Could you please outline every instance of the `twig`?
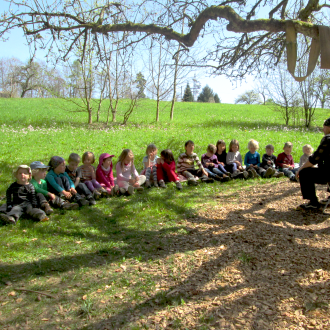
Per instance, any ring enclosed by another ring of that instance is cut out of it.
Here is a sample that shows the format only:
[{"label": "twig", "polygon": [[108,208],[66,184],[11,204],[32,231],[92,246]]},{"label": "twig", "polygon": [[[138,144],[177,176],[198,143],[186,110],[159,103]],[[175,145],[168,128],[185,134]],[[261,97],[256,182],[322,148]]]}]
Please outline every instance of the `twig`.
[{"label": "twig", "polygon": [[51,298],[57,299],[56,298],[56,297],[49,294],[37,291],[30,290],[26,289],[16,288],[17,289],[13,289],[17,291],[22,291],[36,293],[47,296]]}]

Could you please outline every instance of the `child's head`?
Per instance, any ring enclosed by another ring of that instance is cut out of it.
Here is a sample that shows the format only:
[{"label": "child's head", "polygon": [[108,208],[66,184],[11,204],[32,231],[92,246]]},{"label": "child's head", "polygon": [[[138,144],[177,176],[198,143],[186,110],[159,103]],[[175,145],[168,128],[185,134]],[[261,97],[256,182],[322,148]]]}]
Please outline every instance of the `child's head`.
[{"label": "child's head", "polygon": [[31,169],[29,166],[25,165],[20,165],[13,171],[13,175],[16,180],[17,183],[20,184],[25,185],[23,184],[28,184],[28,183],[31,178],[32,172],[31,174]]},{"label": "child's head", "polygon": [[167,163],[172,163],[170,162],[174,161],[174,157],[172,151],[170,149],[166,149],[162,151],[161,152],[161,158]]},{"label": "child's head", "polygon": [[211,144],[209,144],[207,148],[207,152],[213,155],[214,153],[215,155],[216,150],[217,150],[215,145]]},{"label": "child's head", "polygon": [[248,147],[249,151],[253,154],[259,149],[259,145],[257,141],[252,139],[248,142]]},{"label": "child's head", "polygon": [[64,173],[65,171],[65,162],[64,158],[63,158],[59,156],[53,156],[50,160],[48,165],[50,170],[52,170],[57,174]]},{"label": "child's head", "polygon": [[129,149],[124,149],[120,155],[118,159],[118,161],[121,165],[122,169],[124,166],[124,164],[129,164],[130,162],[133,163],[134,161],[134,157],[133,152]]},{"label": "child's head", "polygon": [[191,155],[193,153],[194,147],[194,142],[190,140],[188,140],[187,142],[186,140],[185,147],[185,148],[187,155]]},{"label": "child's head", "polygon": [[219,154],[223,154],[221,153],[226,151],[226,145],[225,141],[220,139],[220,140],[217,141],[216,145],[217,153]]},{"label": "child's head", "polygon": [[240,151],[239,150],[239,144],[238,140],[234,139],[232,140],[231,141],[229,147],[229,151],[232,152]]},{"label": "child's head", "polygon": [[266,153],[269,157],[270,156],[274,153],[274,146],[272,144],[268,144],[267,146],[266,144]]},{"label": "child's head", "polygon": [[69,170],[74,171],[76,170],[79,164],[81,159],[79,155],[76,153],[72,153],[69,155],[68,162],[68,166]]},{"label": "child's head", "polygon": [[149,144],[146,149],[146,155],[148,155],[152,153],[152,154],[156,155],[157,153],[157,148],[155,144]]},{"label": "child's head", "polygon": [[49,168],[50,167],[46,165],[39,161],[35,161],[30,164],[30,167],[32,171],[32,177],[36,180],[44,179],[46,175],[46,172]]},{"label": "child's head", "polygon": [[82,157],[82,161],[84,165],[90,165],[94,163],[95,161],[95,157],[93,153],[88,151],[84,153]]},{"label": "child's head", "polygon": [[113,159],[114,155],[111,155],[107,153],[104,153],[100,155],[99,160],[99,164],[103,166],[106,170],[107,169],[111,166],[112,162],[112,157]]},{"label": "child's head", "polygon": [[290,142],[286,142],[283,149],[285,154],[288,155],[290,155],[292,151],[293,144]]},{"label": "child's head", "polygon": [[304,145],[302,149],[304,154],[309,155],[311,155],[313,153],[313,149],[311,145],[307,144],[305,145]]}]

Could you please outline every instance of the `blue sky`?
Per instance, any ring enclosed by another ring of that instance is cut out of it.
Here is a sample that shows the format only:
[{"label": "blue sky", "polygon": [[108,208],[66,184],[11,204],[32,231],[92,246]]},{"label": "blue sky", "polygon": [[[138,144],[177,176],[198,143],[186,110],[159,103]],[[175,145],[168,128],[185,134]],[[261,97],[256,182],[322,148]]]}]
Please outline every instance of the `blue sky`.
[{"label": "blue sky", "polygon": [[[223,76],[214,76],[204,75],[202,69],[197,73],[197,77],[202,86],[209,85],[215,93],[218,93],[222,103],[234,103],[235,99],[239,95],[245,92],[245,91],[253,89],[254,83],[254,78],[250,76],[246,77],[246,81],[240,82],[231,81],[227,78]],[[16,29],[7,34],[8,41],[4,42],[0,40],[0,58],[6,57],[5,58],[15,57],[23,61],[27,61],[30,57],[30,53],[31,53],[21,30]],[[42,50],[38,50],[36,56],[37,59],[44,60],[46,53]],[[7,6],[6,2],[0,1],[0,12],[4,10]],[[191,79],[187,79],[187,80],[192,88],[192,74]]]}]

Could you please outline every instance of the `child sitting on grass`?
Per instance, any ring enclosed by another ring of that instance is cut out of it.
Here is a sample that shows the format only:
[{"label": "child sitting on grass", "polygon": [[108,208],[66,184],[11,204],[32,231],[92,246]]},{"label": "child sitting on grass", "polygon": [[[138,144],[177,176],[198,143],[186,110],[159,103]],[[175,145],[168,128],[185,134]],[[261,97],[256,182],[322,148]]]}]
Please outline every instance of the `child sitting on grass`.
[{"label": "child sitting on grass", "polygon": [[166,149],[162,151],[161,152],[161,158],[157,160],[157,176],[159,180],[159,186],[162,188],[166,188],[165,183],[166,182],[175,182],[177,190],[182,190],[182,186],[179,180],[178,176],[175,172],[175,163],[173,154],[171,150],[170,149]]},{"label": "child sitting on grass", "polygon": [[270,168],[266,170],[264,168],[260,167],[260,154],[256,151],[259,149],[259,145],[257,141],[252,139],[248,142],[248,147],[249,151],[245,154],[244,163],[245,163],[246,169],[249,174],[249,176],[255,178],[259,176],[264,177],[265,175],[269,176],[272,172],[272,169]]},{"label": "child sitting on grass", "polygon": [[30,167],[26,165],[21,165],[12,173],[15,178],[15,182],[10,185],[6,192],[6,203],[0,206],[0,219],[7,224],[16,224],[19,219],[23,214],[27,214],[35,220],[43,222],[49,220],[44,211],[38,208],[38,204],[35,190],[34,186],[29,182],[31,178],[32,173]]},{"label": "child sitting on grass", "polygon": [[155,187],[158,187],[157,178],[157,161],[159,158],[157,155],[157,148],[155,144],[149,144],[147,147],[146,152],[146,156],[144,156],[143,161],[144,170],[140,173],[145,175],[146,177],[146,182],[145,184],[147,188],[151,188],[150,178],[151,172],[153,179],[153,183]]},{"label": "child sitting on grass", "polygon": [[[229,152],[227,154],[226,161],[227,165],[232,165],[233,177],[242,177],[246,179],[247,179],[249,175],[248,172],[243,169],[242,164],[242,157],[239,151],[239,144],[238,140],[234,139],[230,142],[229,148]],[[242,174],[239,173],[241,172]]]},{"label": "child sitting on grass", "polygon": [[114,196],[113,195],[118,193],[119,189],[117,185],[115,186],[114,182],[113,171],[113,166],[112,159],[114,156],[107,153],[102,153],[99,158],[99,163],[96,170],[96,180],[100,183],[103,188],[107,190],[108,195]]},{"label": "child sitting on grass", "polygon": [[293,182],[297,182],[296,175],[295,177],[296,170],[294,167],[294,163],[293,158],[291,154],[292,152],[293,144],[290,142],[286,142],[283,149],[285,151],[277,156],[276,163],[276,165],[279,169],[286,176]]},{"label": "child sitting on grass", "polygon": [[96,179],[96,174],[94,166],[91,165],[95,163],[95,157],[93,153],[91,152],[85,152],[82,157],[83,166],[82,164],[78,169],[82,170],[81,171],[81,177],[80,181],[86,184],[87,188],[93,193],[95,198],[97,198],[101,195],[107,196],[108,194],[107,192],[100,184]]},{"label": "child sitting on grass", "polygon": [[120,194],[125,194],[126,192],[130,195],[134,194],[134,190],[143,191],[143,187],[141,187],[145,182],[147,178],[143,175],[139,175],[134,165],[134,157],[133,152],[129,149],[124,149],[120,155],[118,161],[116,165],[117,181],[119,188]]},{"label": "child sitting on grass", "polygon": [[305,145],[304,145],[302,149],[303,153],[303,154],[300,159],[299,166],[299,168],[303,166],[309,159],[309,158],[312,154],[313,153],[313,149],[311,145],[307,144]]},{"label": "child sitting on grass", "polygon": [[[185,145],[186,152],[181,154],[178,159],[177,166],[177,170],[179,174],[181,174],[188,179],[188,185],[197,185],[198,183],[195,178],[195,176],[200,177],[201,181],[207,183],[214,182],[213,178],[208,178],[208,174],[203,167],[196,153],[194,153],[194,141],[188,140]],[[199,169],[195,169],[195,162],[198,168]]]},{"label": "child sitting on grass", "polygon": [[[278,178],[281,177],[285,174],[282,172],[280,172],[275,169],[276,157],[277,156],[273,155],[274,151],[274,146],[270,144],[266,146],[266,152],[262,157],[261,167],[266,170],[266,172],[263,178],[276,177]],[[270,167],[271,171],[269,169]]]},{"label": "child sitting on grass", "polygon": [[81,206],[89,205],[89,202],[85,199],[75,190],[75,186],[71,179],[65,171],[66,166],[65,165],[65,160],[61,157],[57,156],[53,156],[50,160],[48,166],[49,164],[49,171],[46,176],[47,187],[50,192],[65,198],[71,202],[77,202]]},{"label": "child sitting on grass", "polygon": [[215,154],[216,150],[216,146],[212,144],[209,144],[207,148],[207,152],[206,153],[202,155],[201,160],[203,166],[206,172],[208,173],[209,177],[216,179],[214,180],[225,182],[230,180],[230,177],[229,177],[227,172],[224,167],[220,164],[219,164],[217,156]]},{"label": "child sitting on grass", "polygon": [[91,205],[95,205],[96,203],[91,192],[84,183],[81,182],[82,173],[78,166],[80,162],[80,157],[79,155],[75,153],[70,153],[68,161],[68,165],[66,165],[65,172],[67,173],[71,180],[74,184],[76,190],[80,195],[84,195],[86,199],[89,203]]},{"label": "child sitting on grass", "polygon": [[72,209],[76,209],[80,206],[75,203],[69,203],[65,201],[58,196],[48,191],[47,182],[44,180],[46,176],[46,172],[50,166],[48,166],[39,161],[33,161],[30,165],[32,172],[32,178],[31,182],[35,188],[37,200],[41,209],[43,209],[47,215],[52,214],[53,210],[49,204],[49,203],[53,206],[55,206],[65,210]]}]

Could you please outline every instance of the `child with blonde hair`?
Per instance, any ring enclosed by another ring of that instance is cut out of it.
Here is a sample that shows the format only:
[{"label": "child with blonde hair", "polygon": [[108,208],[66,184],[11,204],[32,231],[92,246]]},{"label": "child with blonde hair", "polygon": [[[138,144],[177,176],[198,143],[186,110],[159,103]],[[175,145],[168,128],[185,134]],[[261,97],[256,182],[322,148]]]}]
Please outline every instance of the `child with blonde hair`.
[{"label": "child with blonde hair", "polygon": [[249,151],[245,154],[244,163],[246,167],[247,172],[248,172],[250,177],[254,177],[254,178],[259,176],[263,177],[272,175],[272,169],[270,168],[266,170],[264,168],[260,167],[260,155],[257,151],[259,148],[259,144],[256,140],[252,139],[248,142],[248,147]]},{"label": "child with blonde hair", "polygon": [[130,195],[134,194],[134,190],[143,191],[143,187],[140,186],[146,182],[146,177],[143,175],[139,175],[134,165],[134,157],[133,152],[129,149],[124,149],[120,155],[117,162],[116,167],[117,177],[117,181],[119,188],[120,194],[125,194],[126,192]]},{"label": "child with blonde hair", "polygon": [[[239,144],[238,140],[234,139],[230,142],[229,148],[229,152],[227,153],[226,160],[227,165],[232,165],[233,177],[237,177],[235,176],[241,177],[248,178],[249,175],[248,172],[243,169],[242,164],[242,157],[239,151]],[[242,172],[242,174],[239,173]]]},{"label": "child with blonde hair", "polygon": [[313,153],[313,149],[311,145],[307,144],[305,145],[304,145],[302,149],[303,153],[303,154],[300,159],[299,166],[299,168],[303,166],[309,159],[309,158],[312,154]]},{"label": "child with blonde hair", "polygon": [[157,148],[155,144],[149,144],[147,147],[146,151],[146,155],[143,159],[143,162],[144,170],[140,173],[145,175],[146,177],[146,186],[147,188],[151,188],[150,177],[152,172],[153,183],[155,187],[158,187],[157,178],[157,161],[159,158],[157,155]]},{"label": "child with blonde hair", "polygon": [[19,165],[13,173],[14,179],[15,177],[15,182],[10,185],[6,192],[6,203],[0,206],[0,219],[7,224],[15,224],[24,213],[30,216],[35,220],[44,222],[49,220],[44,211],[38,208],[38,204],[35,190],[34,186],[29,182],[31,178],[32,174],[30,166],[25,165]]},{"label": "child with blonde hair", "polygon": [[86,185],[88,189],[92,192],[95,198],[99,198],[101,194],[103,194],[107,197],[107,192],[96,179],[96,173],[95,169],[93,165],[91,165],[95,163],[95,157],[93,153],[88,151],[83,154],[82,159],[83,165],[79,166],[78,168],[81,172],[81,176],[80,181]]}]

